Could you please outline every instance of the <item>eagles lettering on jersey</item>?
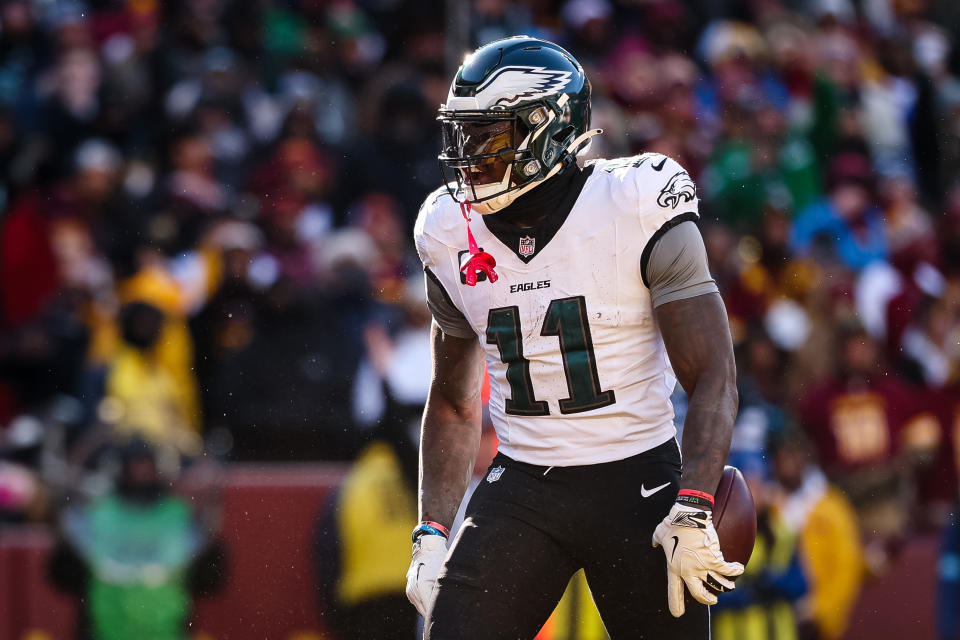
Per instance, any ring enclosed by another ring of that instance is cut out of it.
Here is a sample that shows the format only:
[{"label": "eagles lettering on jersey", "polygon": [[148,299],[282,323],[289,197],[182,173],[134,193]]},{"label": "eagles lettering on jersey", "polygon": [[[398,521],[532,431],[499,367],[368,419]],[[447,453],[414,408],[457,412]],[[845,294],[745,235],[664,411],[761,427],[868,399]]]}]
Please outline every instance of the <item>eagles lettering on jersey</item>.
[{"label": "eagles lettering on jersey", "polygon": [[637,157],[594,161],[578,198],[563,223],[544,243],[539,237],[532,257],[523,256],[523,236],[517,237],[517,246],[506,246],[485,222],[471,225],[478,244],[497,259],[498,282],[469,287],[463,283],[459,269],[466,238],[460,208],[446,193],[432,194],[421,208],[415,230],[416,245],[420,256],[474,330],[485,352],[491,379],[490,413],[504,454],[528,463],[563,466],[600,463],[621,459],[658,446],[675,435],[670,400],[675,380],[655,321],[649,292],[641,276],[641,262],[647,242],[680,219],[695,219],[698,203],[694,184],[682,167],[667,156],[647,153]]}]

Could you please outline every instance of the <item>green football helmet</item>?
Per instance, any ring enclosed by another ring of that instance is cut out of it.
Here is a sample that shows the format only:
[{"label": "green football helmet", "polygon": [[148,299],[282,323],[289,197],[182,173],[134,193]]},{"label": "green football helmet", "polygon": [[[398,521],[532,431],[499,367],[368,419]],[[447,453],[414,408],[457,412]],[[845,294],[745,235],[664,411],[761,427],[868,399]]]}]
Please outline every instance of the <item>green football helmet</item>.
[{"label": "green football helmet", "polygon": [[554,43],[527,36],[517,36],[488,43],[467,57],[452,83],[446,103],[440,107],[438,119],[441,124],[443,149],[439,161],[445,184],[456,201],[469,203],[474,211],[483,214],[495,212],[559,172],[561,168],[575,161],[577,152],[598,130],[589,130],[591,86],[581,66],[570,53]]}]

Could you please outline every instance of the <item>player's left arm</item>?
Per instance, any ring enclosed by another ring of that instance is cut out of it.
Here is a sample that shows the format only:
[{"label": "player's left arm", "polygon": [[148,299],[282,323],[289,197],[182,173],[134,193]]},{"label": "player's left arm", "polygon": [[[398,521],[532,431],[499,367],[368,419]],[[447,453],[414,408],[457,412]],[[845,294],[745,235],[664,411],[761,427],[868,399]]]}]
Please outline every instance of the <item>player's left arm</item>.
[{"label": "player's left arm", "polygon": [[717,488],[728,454],[738,403],[735,360],[725,307],[719,293],[713,292],[666,303],[656,308],[655,313],[670,360],[679,381],[689,397],[689,406],[684,425],[682,446],[683,466],[680,488],[713,494]]},{"label": "player's left arm", "polygon": [[656,320],[672,365],[680,383],[689,396],[689,407],[683,431],[683,469],[680,488],[712,494],[718,485],[728,453],[738,403],[735,362],[725,307],[709,269],[704,241],[694,221],[688,220],[663,228],[652,241],[641,266],[644,281],[649,287]]},{"label": "player's left arm", "polygon": [[644,264],[644,280],[649,285],[655,314],[666,349],[678,379],[690,398],[683,436],[683,467],[677,501],[653,534],[653,545],[662,545],[667,559],[669,608],[674,617],[684,614],[684,585],[695,599],[705,604],[716,604],[716,596],[707,586],[716,591],[734,588],[732,578],[742,573],[743,565],[724,561],[711,515],[712,496],[718,485],[728,453],[737,406],[736,375],[732,344],[724,305],[709,271],[702,238],[693,221],[686,221],[664,231],[652,247]]}]

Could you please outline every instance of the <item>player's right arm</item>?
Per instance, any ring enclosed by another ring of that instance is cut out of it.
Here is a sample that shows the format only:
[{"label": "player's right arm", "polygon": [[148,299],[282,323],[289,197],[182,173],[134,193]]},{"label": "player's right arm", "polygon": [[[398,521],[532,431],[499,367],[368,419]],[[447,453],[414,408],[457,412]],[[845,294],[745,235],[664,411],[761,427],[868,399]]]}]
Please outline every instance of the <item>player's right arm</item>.
[{"label": "player's right arm", "polygon": [[420,210],[414,230],[414,239],[418,254],[423,264],[427,305],[433,318],[431,333],[432,376],[422,422],[418,505],[420,521],[431,521],[450,528],[468,484],[479,447],[481,427],[481,402],[482,350],[475,331],[449,294],[449,277],[445,286],[443,277],[450,276],[448,227],[452,224],[447,218],[454,214],[452,222],[455,229],[462,229],[458,211],[449,212],[454,205],[443,187],[429,195]]},{"label": "player's right arm", "polygon": [[433,372],[422,424],[420,451],[419,513],[421,521],[435,521],[449,528],[454,519],[468,484],[478,452],[481,432],[481,377],[483,372],[482,351],[476,337],[464,338],[445,333],[434,320],[432,327],[432,348]]},{"label": "player's right arm", "polygon": [[[482,352],[476,337],[459,337],[441,329],[435,318],[432,324],[432,350],[433,372],[422,424],[420,451],[419,512],[421,525],[414,531],[413,557],[407,576],[406,595],[425,618],[432,606],[434,586],[446,554],[446,537],[442,529],[449,530],[467,487],[479,447],[481,428],[481,398]],[[444,318],[434,309],[435,317]]]},{"label": "player's right arm", "polygon": [[479,447],[481,428],[482,349],[473,328],[449,295],[442,281],[443,269],[449,268],[447,257],[448,246],[429,231],[445,234],[444,211],[441,206],[447,197],[445,189],[439,189],[428,197],[421,209],[414,231],[414,240],[424,268],[427,305],[433,317],[431,332],[432,375],[422,422],[420,449],[418,509],[421,524],[414,530],[413,558],[407,574],[406,594],[422,615],[427,616],[432,605],[434,586],[446,554],[447,534],[467,488]]}]

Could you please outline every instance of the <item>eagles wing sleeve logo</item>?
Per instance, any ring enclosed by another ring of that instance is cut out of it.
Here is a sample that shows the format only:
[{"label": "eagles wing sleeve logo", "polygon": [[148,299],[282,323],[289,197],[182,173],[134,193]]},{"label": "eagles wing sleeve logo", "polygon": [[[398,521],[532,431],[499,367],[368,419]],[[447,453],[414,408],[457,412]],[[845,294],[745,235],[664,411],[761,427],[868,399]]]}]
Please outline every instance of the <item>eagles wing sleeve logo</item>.
[{"label": "eagles wing sleeve logo", "polygon": [[567,71],[549,70],[544,67],[518,66],[509,66],[499,70],[478,88],[476,96],[483,109],[493,106],[512,106],[523,100],[531,100],[560,92],[570,83],[571,72]]},{"label": "eagles wing sleeve logo", "polygon": [[664,208],[668,208],[675,209],[682,202],[686,203],[690,202],[696,198],[696,188],[693,182],[689,176],[685,171],[680,171],[671,177],[667,184],[663,188],[660,193],[657,200],[658,205]]}]

